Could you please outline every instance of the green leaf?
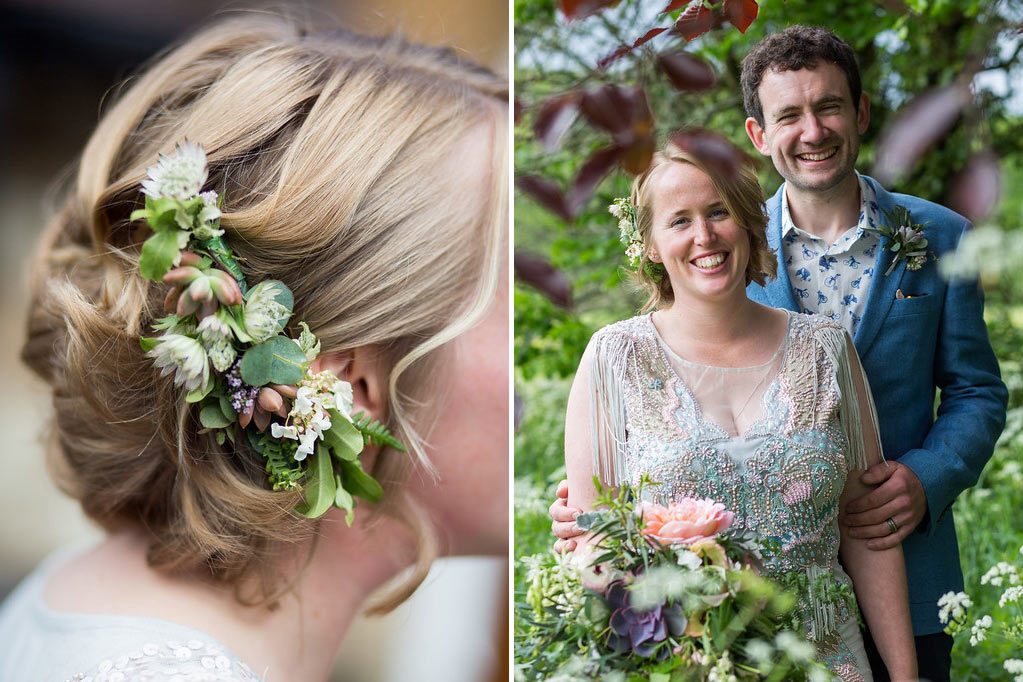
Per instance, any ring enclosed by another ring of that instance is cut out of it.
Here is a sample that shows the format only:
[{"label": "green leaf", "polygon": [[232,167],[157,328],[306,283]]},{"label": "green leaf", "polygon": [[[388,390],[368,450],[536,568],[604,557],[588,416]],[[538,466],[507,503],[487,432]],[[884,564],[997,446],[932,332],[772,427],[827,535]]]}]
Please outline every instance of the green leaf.
[{"label": "green leaf", "polygon": [[157,347],[161,340],[157,338],[140,337],[140,345],[142,349],[146,352],[150,351]]},{"label": "green leaf", "polygon": [[364,448],[363,436],[356,426],[335,410],[329,410],[332,428],[324,433],[325,440],[330,447],[333,453],[339,460],[354,461]]},{"label": "green leaf", "polygon": [[334,504],[337,507],[346,511],[346,522],[350,527],[354,519],[354,509],[355,503],[354,499],[350,493],[343,488],[340,477],[335,475],[336,490]]},{"label": "green leaf", "polygon": [[218,430],[215,435],[215,439],[218,445],[224,446],[227,436],[224,434],[230,434],[230,432],[226,432],[222,430]]},{"label": "green leaf", "polygon": [[265,342],[252,347],[245,352],[240,365],[240,373],[244,382],[255,387],[263,386],[270,383],[289,385],[298,383],[305,376],[306,364],[305,355],[295,342],[286,337],[278,335],[269,339]]},{"label": "green leaf", "polygon": [[186,396],[186,402],[191,404],[200,402],[212,391],[215,386],[215,382],[212,377],[212,376],[205,386],[190,392]]},{"label": "green leaf", "polygon": [[237,414],[231,404],[230,398],[224,395],[218,396],[219,408],[223,416],[227,419],[229,423],[233,423],[237,421]]},{"label": "green leaf", "polygon": [[237,314],[243,314],[243,310],[241,306],[232,306],[227,309],[227,314],[220,317],[232,330],[239,341],[243,343],[251,343],[252,339],[245,329],[243,321],[238,319]]},{"label": "green leaf", "polygon": [[157,231],[143,243],[139,264],[140,273],[144,278],[154,281],[160,281],[169,270],[180,252],[180,243],[177,231]]},{"label": "green leaf", "polygon": [[204,406],[200,412],[200,421],[203,427],[210,429],[221,429],[231,425],[229,424],[233,423],[226,418],[220,408],[219,404],[215,403]]},{"label": "green leaf", "polygon": [[379,502],[383,496],[383,490],[379,483],[363,470],[360,460],[351,461],[341,460],[342,477],[344,487],[354,495],[373,502]]},{"label": "green leaf", "polygon": [[311,456],[307,472],[307,481],[305,487],[305,501],[296,507],[296,512],[308,518],[317,518],[323,515],[336,501],[336,482],[329,453],[325,452],[322,446],[318,442],[316,452]]}]

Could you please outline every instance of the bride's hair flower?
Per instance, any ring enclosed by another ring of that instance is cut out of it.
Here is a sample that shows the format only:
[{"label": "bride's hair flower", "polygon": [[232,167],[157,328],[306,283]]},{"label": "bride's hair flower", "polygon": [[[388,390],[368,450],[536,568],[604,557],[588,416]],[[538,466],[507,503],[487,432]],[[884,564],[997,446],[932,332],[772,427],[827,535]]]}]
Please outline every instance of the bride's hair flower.
[{"label": "bride's hair flower", "polygon": [[226,372],[233,364],[237,356],[237,352],[233,345],[230,327],[216,315],[209,315],[200,322],[197,329],[202,343],[215,369],[219,372]]},{"label": "bride's hair flower", "polygon": [[255,343],[260,343],[277,334],[282,323],[290,317],[290,310],[276,299],[283,291],[276,281],[264,281],[251,289],[244,310],[244,319],[246,331]]},{"label": "bride's hair flower", "polygon": [[160,154],[157,164],[147,169],[147,177],[142,183],[144,193],[154,198],[172,198],[180,200],[187,200],[199,194],[208,176],[206,154],[202,147],[195,143],[186,141],[178,144],[171,155]]},{"label": "bride's hair flower", "polygon": [[147,354],[155,360],[155,365],[162,370],[163,376],[174,372],[174,383],[183,387],[190,392],[207,386],[210,380],[210,370],[206,351],[198,340],[179,334],[166,334],[159,338],[157,345]]},{"label": "bride's hair flower", "polygon": [[224,230],[217,227],[221,214],[219,206],[217,193],[213,191],[199,193],[203,205],[198,215],[197,223],[192,231],[194,238],[200,241],[206,241],[224,234]]}]

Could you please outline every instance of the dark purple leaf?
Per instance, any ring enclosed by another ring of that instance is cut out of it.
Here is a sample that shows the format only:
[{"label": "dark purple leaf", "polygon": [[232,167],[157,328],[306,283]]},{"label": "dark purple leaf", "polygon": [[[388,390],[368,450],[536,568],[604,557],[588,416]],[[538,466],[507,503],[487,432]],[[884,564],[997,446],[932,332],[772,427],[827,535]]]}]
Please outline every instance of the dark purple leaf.
[{"label": "dark purple leaf", "polygon": [[742,33],[746,31],[758,15],[759,8],[756,0],[725,0],[723,11],[729,22]]},{"label": "dark purple leaf", "polygon": [[689,4],[693,0],[672,0],[662,11],[661,13],[664,14],[671,12],[684,7]]},{"label": "dark purple leaf", "polygon": [[558,149],[562,139],[577,115],[581,93],[573,91],[546,100],[541,106],[534,123],[534,133],[547,151],[552,152]]},{"label": "dark purple leaf", "polygon": [[632,106],[626,90],[616,85],[610,84],[585,91],[580,103],[580,110],[591,124],[615,135],[623,134],[630,127]]},{"label": "dark purple leaf", "polygon": [[535,175],[519,176],[516,184],[523,191],[530,195],[534,200],[566,221],[571,221],[574,217],[567,204],[564,196],[556,184],[549,180]]},{"label": "dark purple leaf", "polygon": [[1001,186],[1000,170],[997,156],[988,149],[972,156],[963,170],[959,173],[954,181],[949,200],[951,207],[975,223],[988,216],[998,203]]},{"label": "dark purple leaf", "polygon": [[593,14],[607,7],[615,5],[620,0],[558,0],[558,6],[564,16],[569,20],[573,20],[580,19]]},{"label": "dark purple leaf", "polygon": [[695,157],[708,167],[727,180],[734,181],[738,176],[738,172],[746,159],[741,151],[725,138],[719,134],[705,129],[692,129],[694,130],[678,131],[669,134],[669,141]]},{"label": "dark purple leaf", "polygon": [[722,18],[718,13],[704,7],[702,3],[697,3],[689,6],[680,16],[674,26],[674,30],[688,41],[690,41],[716,27],[721,24]]},{"label": "dark purple leaf", "polygon": [[618,162],[622,155],[622,150],[616,146],[612,146],[596,151],[591,155],[580,169],[566,197],[566,204],[573,215],[578,215],[579,210],[584,206],[600,183]]},{"label": "dark purple leaf", "polygon": [[882,135],[877,145],[877,153],[872,174],[884,185],[888,185],[912,168],[919,158],[947,132],[959,117],[963,108],[970,101],[970,94],[967,88],[957,84],[934,89],[922,94],[901,110]]},{"label": "dark purple leaf", "polygon": [[714,69],[706,62],[683,51],[658,54],[657,64],[676,88],[681,91],[692,91],[705,90],[713,86],[715,79]]},{"label": "dark purple leaf", "polygon": [[668,30],[668,27],[657,27],[649,30],[637,39],[630,45],[621,45],[611,53],[599,59],[596,65],[599,70],[605,70],[608,66],[629,53],[648,42],[655,37]]},{"label": "dark purple leaf", "polygon": [[571,285],[565,274],[557,269],[545,259],[537,255],[516,249],[514,259],[515,276],[518,280],[534,287],[554,303],[564,308],[571,307]]}]

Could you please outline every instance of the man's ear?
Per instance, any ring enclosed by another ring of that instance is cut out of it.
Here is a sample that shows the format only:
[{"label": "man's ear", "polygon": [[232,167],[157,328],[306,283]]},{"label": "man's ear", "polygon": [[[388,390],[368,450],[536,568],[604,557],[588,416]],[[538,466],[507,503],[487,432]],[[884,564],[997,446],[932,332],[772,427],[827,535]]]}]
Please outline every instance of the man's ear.
[{"label": "man's ear", "polygon": [[310,368],[313,373],[328,370],[340,379],[349,382],[353,389],[353,413],[362,412],[375,419],[386,420],[385,405],[386,376],[383,371],[379,350],[371,346],[365,346],[352,350],[321,354],[311,363]]},{"label": "man's ear", "polygon": [[770,156],[770,149],[765,140],[765,132],[763,127],[758,123],[756,119],[752,117],[748,117],[745,122],[745,129],[750,140],[754,147],[764,156]]},{"label": "man's ear", "polygon": [[870,116],[870,99],[866,92],[861,93],[860,101],[857,108],[857,126],[859,134],[864,134],[869,126]]}]

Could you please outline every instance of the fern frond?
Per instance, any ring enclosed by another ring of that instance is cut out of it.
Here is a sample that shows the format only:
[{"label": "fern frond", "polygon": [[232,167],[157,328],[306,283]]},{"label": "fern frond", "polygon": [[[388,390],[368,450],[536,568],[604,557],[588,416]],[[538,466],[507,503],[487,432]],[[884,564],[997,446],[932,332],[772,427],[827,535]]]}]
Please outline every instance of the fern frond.
[{"label": "fern frond", "polygon": [[401,452],[405,452],[406,448],[400,441],[396,439],[385,425],[362,412],[353,415],[353,423],[357,429],[361,432],[366,440],[370,444],[388,446]]}]

